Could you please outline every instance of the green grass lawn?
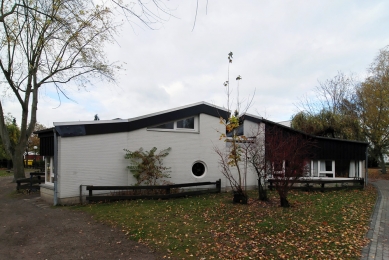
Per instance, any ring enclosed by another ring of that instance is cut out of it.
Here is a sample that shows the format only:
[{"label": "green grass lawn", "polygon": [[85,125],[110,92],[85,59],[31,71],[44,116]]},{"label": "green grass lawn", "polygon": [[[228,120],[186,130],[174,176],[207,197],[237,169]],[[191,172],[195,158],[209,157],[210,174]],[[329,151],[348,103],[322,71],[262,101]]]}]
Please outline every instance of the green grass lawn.
[{"label": "green grass lawn", "polygon": [[[90,212],[96,219],[120,228],[130,239],[144,243],[166,255],[166,258],[191,259],[254,259],[265,258],[288,259],[292,258],[303,259],[359,258],[362,248],[368,242],[364,238],[368,228],[368,221],[371,215],[376,199],[376,192],[373,188],[369,187],[364,190],[348,190],[311,193],[295,191],[291,192],[289,197],[292,207],[285,209],[279,207],[279,201],[276,192],[270,192],[270,202],[265,203],[254,199],[249,199],[249,205],[233,205],[231,194],[226,193],[187,198],[166,200],[142,200],[111,203],[102,203],[76,207],[78,209]],[[251,198],[257,197],[256,193],[250,193]]]},{"label": "green grass lawn", "polygon": [[0,169],[0,177],[1,177],[13,176],[13,173],[11,172],[7,172],[7,170],[5,169]]}]

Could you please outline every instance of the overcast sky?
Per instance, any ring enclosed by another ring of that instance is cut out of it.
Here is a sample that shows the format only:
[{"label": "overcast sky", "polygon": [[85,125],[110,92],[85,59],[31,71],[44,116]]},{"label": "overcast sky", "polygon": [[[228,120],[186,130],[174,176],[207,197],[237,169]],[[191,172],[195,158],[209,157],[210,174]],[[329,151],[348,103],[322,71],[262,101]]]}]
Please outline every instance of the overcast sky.
[{"label": "overcast sky", "polygon": [[[277,122],[290,119],[297,111],[295,104],[305,95],[309,95],[318,83],[335,76],[338,72],[353,73],[361,79],[366,76],[366,70],[380,49],[389,44],[389,1],[352,1],[263,1],[209,0],[206,15],[206,0],[199,0],[199,5],[196,24],[192,32],[196,8],[196,0],[170,1],[169,5],[175,18],[171,18],[156,30],[151,30],[125,23],[116,39],[117,43],[107,46],[106,51],[110,60],[122,63],[125,69],[118,74],[116,85],[102,82],[81,90],[70,85],[66,92],[73,100],[67,100],[62,97],[60,102],[48,87],[42,89],[38,106],[38,122],[50,127],[55,122],[93,120],[95,113],[103,120],[118,118],[129,118],[202,101],[226,107],[225,88],[222,83],[227,80],[228,62],[228,52],[233,52],[233,62],[230,66],[230,81],[235,101],[237,85],[235,79],[239,74],[242,78],[239,84],[241,100],[255,93],[255,98],[249,112]],[[13,99],[7,99],[4,105],[6,112],[10,112],[19,119],[21,113],[16,110],[17,104]]]}]

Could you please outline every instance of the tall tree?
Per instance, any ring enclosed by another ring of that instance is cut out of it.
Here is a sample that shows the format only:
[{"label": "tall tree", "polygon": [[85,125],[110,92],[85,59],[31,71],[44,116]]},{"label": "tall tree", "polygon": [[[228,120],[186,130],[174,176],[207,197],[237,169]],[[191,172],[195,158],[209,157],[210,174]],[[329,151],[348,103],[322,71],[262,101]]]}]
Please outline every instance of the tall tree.
[{"label": "tall tree", "polygon": [[[58,93],[66,96],[63,90],[63,86],[71,81],[76,82],[83,87],[89,83],[88,77],[93,78],[104,78],[112,81],[114,72],[117,67],[106,61],[103,49],[105,43],[113,40],[116,27],[113,19],[117,14],[124,15],[127,21],[137,25],[142,24],[151,29],[157,29],[161,24],[170,18],[172,10],[168,5],[168,0],[141,0],[127,3],[115,0],[106,1],[84,0],[39,0],[35,1],[17,0],[1,0],[0,9],[0,68],[1,72],[0,79],[1,87],[12,94],[19,104],[21,109],[20,137],[16,145],[12,144],[7,136],[4,120],[4,107],[0,101],[0,134],[7,154],[13,158],[14,164],[14,178],[24,177],[24,170],[22,162],[22,155],[36,122],[36,113],[38,106],[39,89],[44,85],[55,88]],[[105,4],[110,5],[109,9]]]},{"label": "tall tree", "polygon": [[315,89],[315,97],[312,99],[304,98],[298,106],[300,111],[292,117],[292,127],[310,134],[328,137],[345,139],[364,140],[356,110],[356,102],[355,89],[356,83],[352,76],[348,76],[340,72],[333,78],[320,83]]},{"label": "tall tree", "polygon": [[[34,129],[37,118],[38,99],[39,89],[45,85],[56,89],[59,93],[63,92],[64,85],[72,81],[83,87],[89,82],[88,76],[104,79],[113,80],[114,71],[117,67],[107,62],[103,50],[104,43],[111,40],[116,28],[111,10],[103,5],[95,5],[91,2],[78,0],[41,0],[37,1],[1,1],[0,17],[5,17],[0,25],[0,54],[1,86],[5,92],[11,92],[19,104],[21,111],[20,135],[16,143],[12,143],[8,133],[4,116],[5,111],[2,102],[0,102],[0,134],[6,151],[13,160],[14,166],[14,179],[24,177],[23,156],[28,140]],[[11,14],[6,16],[5,10],[14,10]],[[18,6],[14,3],[23,3]]]},{"label": "tall tree", "polygon": [[315,87],[314,91],[314,95],[313,99],[306,96],[302,99],[298,105],[299,108],[312,114],[316,114],[323,110],[331,111],[333,114],[339,113],[343,110],[344,102],[345,100],[350,101],[354,100],[355,92],[355,81],[353,76],[349,76],[340,71],[339,71],[337,75],[330,79],[325,80],[324,82],[318,81],[319,84]]},{"label": "tall tree", "polygon": [[[5,120],[5,125],[6,125],[11,144],[16,144],[20,136],[20,130],[16,123],[16,121],[14,117],[12,115],[8,113],[8,114],[4,116]],[[11,158],[6,151],[4,146],[1,140],[0,141],[0,159],[12,160],[11,159]]]},{"label": "tall tree", "polygon": [[378,55],[370,66],[369,71],[370,75],[366,79],[360,86],[357,91],[359,110],[358,108],[359,115],[362,125],[363,132],[368,140],[371,144],[371,151],[373,155],[380,164],[383,173],[386,173],[386,169],[384,159],[384,155],[387,151],[389,147],[389,45],[379,51]]},{"label": "tall tree", "polygon": [[[105,3],[111,2],[113,4],[110,6],[116,6],[129,22],[132,23],[139,21],[144,25],[151,29],[154,29],[163,22],[167,20],[171,15],[171,10],[167,4],[168,0],[153,0],[149,1],[145,0],[140,0],[133,2],[126,3],[123,1],[112,0]],[[47,10],[40,9],[25,0],[17,0],[7,1],[1,0],[0,13],[0,23],[5,21],[7,17],[12,15],[17,12],[20,7],[29,9],[34,12],[37,12],[45,16],[50,16],[50,12],[46,12]],[[94,0],[86,0],[82,2],[94,3]],[[194,19],[194,26],[196,20],[198,4],[196,10],[196,15]],[[68,2],[72,2],[74,0],[68,0]]]}]

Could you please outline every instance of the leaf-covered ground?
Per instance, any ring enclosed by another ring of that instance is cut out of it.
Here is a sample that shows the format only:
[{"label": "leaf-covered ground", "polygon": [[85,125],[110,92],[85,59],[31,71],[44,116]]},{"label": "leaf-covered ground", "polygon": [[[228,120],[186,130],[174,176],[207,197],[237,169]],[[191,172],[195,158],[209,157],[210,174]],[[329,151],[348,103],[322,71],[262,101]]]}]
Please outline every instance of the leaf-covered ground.
[{"label": "leaf-covered ground", "polygon": [[369,168],[368,171],[368,178],[370,181],[383,180],[389,180],[389,169],[387,169],[387,173],[386,174],[382,174],[381,171],[381,169],[377,168]]},{"label": "leaf-covered ground", "polygon": [[[270,192],[270,201],[265,203],[254,199],[249,199],[249,205],[235,205],[231,203],[232,199],[231,194],[227,193],[188,198],[167,200],[143,200],[89,205],[78,208],[90,212],[96,219],[119,227],[131,239],[144,243],[157,250],[166,254],[166,258],[187,259],[291,259],[320,259],[359,258],[363,246],[368,242],[364,237],[368,228],[368,221],[371,215],[376,199],[376,192],[371,186],[363,190],[352,190],[332,191],[321,193],[291,192],[289,197],[292,207],[287,209],[280,208],[277,193]],[[252,192],[250,197],[255,199],[256,193]]]}]

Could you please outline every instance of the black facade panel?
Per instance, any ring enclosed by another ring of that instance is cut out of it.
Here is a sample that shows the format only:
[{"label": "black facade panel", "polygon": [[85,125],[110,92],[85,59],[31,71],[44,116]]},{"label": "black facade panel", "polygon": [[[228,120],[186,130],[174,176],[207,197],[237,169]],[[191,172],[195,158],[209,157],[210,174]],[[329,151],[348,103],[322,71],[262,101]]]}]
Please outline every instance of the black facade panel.
[{"label": "black facade panel", "polygon": [[314,159],[321,160],[365,160],[366,156],[365,151],[366,153],[367,144],[365,143],[354,142],[343,140],[332,140],[328,138],[326,139],[316,138],[316,145],[314,155]]},{"label": "black facade panel", "polygon": [[58,126],[57,125],[56,130],[60,136],[66,137],[77,136],[82,136],[86,134],[85,128],[84,125],[65,125],[63,126]]},{"label": "black facade panel", "polygon": [[318,137],[305,134],[299,131],[296,131],[290,128],[281,126],[264,120],[266,123],[266,135],[271,134],[273,128],[278,128],[290,135],[296,134],[301,135],[302,134],[312,139],[313,145],[311,149],[312,159],[315,160],[343,160],[347,161],[354,160],[366,160],[366,150],[368,143],[354,141],[335,139]]},{"label": "black facade panel", "polygon": [[40,137],[40,155],[45,156],[54,156],[54,136],[52,135],[53,136]]},{"label": "black facade panel", "polygon": [[110,133],[127,132],[128,132],[129,124],[128,122],[121,122],[119,123],[115,123],[95,124],[89,124],[83,125],[83,126],[85,130],[85,134],[83,135],[94,135]]}]

